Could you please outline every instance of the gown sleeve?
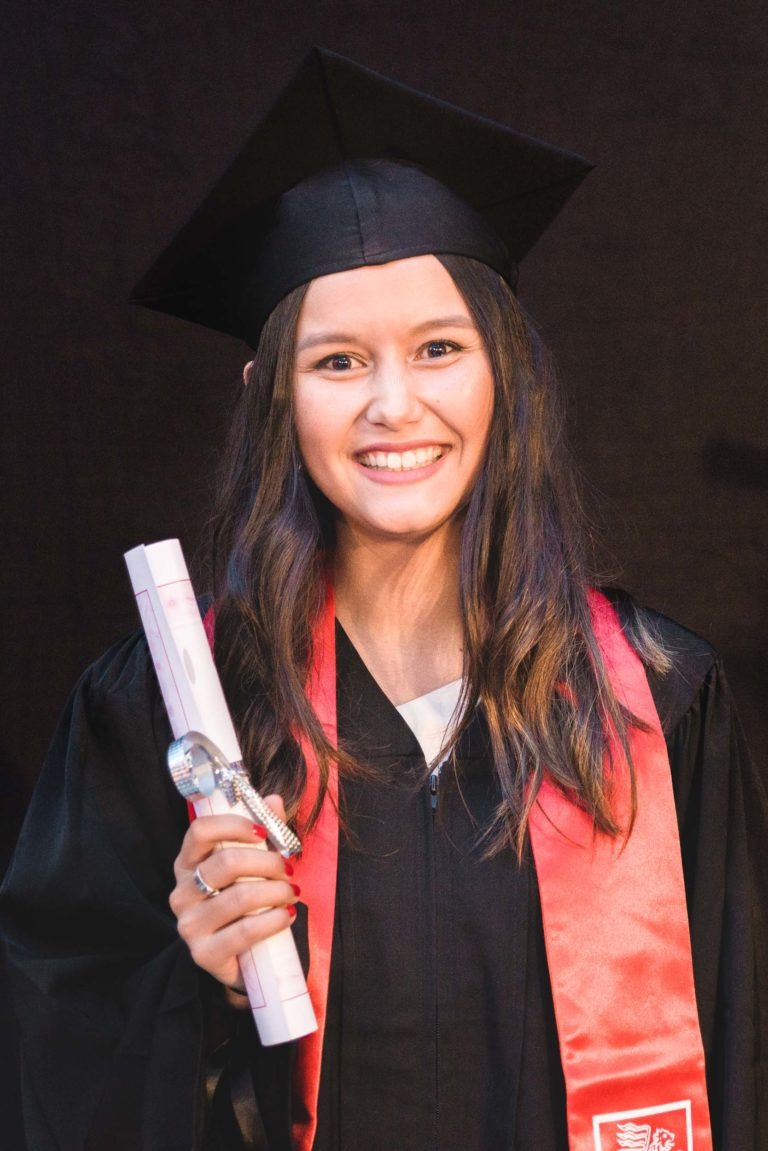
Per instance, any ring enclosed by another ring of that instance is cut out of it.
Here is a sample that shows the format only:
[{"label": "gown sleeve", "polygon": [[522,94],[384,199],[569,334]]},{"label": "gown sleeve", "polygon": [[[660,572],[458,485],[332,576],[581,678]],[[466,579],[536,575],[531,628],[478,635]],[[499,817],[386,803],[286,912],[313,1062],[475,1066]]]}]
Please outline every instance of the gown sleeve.
[{"label": "gown sleeve", "polygon": [[201,1144],[205,1048],[205,982],[178,934],[166,899],[173,884],[173,863],[187,824],[185,804],[174,792],[163,763],[170,735],[142,637],[138,635],[113,649],[87,672],[73,693],[44,765],[2,893],[0,911],[21,1034],[21,1066],[24,1115],[29,1147],[37,1151],[195,1151]]},{"label": "gown sleeve", "polygon": [[648,676],[667,742],[674,785],[690,924],[695,984],[706,1062],[714,1145],[717,1151],[753,1151],[768,1147],[768,806],[764,776],[750,757],[720,660],[705,641],[666,619],[649,612],[652,625],[672,655],[673,670],[665,676]]}]

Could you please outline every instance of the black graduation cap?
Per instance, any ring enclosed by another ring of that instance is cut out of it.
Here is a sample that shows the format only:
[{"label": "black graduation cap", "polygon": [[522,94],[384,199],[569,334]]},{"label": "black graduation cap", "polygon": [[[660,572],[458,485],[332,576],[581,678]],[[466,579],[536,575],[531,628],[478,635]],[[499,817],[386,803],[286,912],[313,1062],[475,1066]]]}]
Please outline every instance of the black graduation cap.
[{"label": "black graduation cap", "polygon": [[135,288],[131,301],[243,338],[254,347],[264,322],[276,303],[295,287],[323,274],[427,253],[469,255],[492,266],[514,287],[519,262],[592,167],[585,160],[389,79],[335,53],[315,48],[186,226]]}]

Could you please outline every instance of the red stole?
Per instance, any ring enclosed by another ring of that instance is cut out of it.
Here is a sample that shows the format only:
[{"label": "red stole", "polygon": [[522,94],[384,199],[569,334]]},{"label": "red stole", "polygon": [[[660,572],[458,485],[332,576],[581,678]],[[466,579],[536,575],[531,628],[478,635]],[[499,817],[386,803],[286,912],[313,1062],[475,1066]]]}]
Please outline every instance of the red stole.
[{"label": "red stole", "polygon": [[[641,662],[624,637],[615,611],[602,594],[590,593],[592,620],[611,684],[619,700],[648,725],[649,731],[630,730],[630,744],[637,777],[637,819],[628,841],[593,834],[590,818],[545,781],[529,823],[542,906],[544,932],[566,1088],[569,1151],[621,1151],[624,1147],[652,1151],[712,1151],[702,1045],[696,1006],[678,832],[666,746]],[[337,866],[337,781],[333,775],[318,823],[306,837],[295,874],[309,909],[310,968],[308,982],[319,1030],[300,1041],[295,1084],[298,1119],[293,1128],[297,1151],[311,1151],[314,1135],[330,968]],[[329,588],[325,611],[316,629],[314,659],[307,692],[330,740],[336,741],[335,628],[333,596]],[[615,742],[612,751],[616,815],[625,826],[630,797],[623,753]],[[303,743],[308,779],[300,814],[307,817],[318,790],[318,765],[309,745]]]},{"label": "red stole", "polygon": [[[593,625],[611,684],[618,699],[649,726],[646,732],[631,728],[630,745],[637,778],[637,819],[628,841],[593,834],[590,818],[546,780],[531,817],[530,833],[541,899],[545,940],[566,1086],[570,1151],[607,1151],[637,1147],[647,1151],[712,1151],[703,1051],[696,1004],[677,822],[666,746],[642,664],[624,636],[612,605],[601,594],[590,594]],[[612,747],[615,811],[621,826],[627,826],[630,798],[624,755],[615,740]]]}]

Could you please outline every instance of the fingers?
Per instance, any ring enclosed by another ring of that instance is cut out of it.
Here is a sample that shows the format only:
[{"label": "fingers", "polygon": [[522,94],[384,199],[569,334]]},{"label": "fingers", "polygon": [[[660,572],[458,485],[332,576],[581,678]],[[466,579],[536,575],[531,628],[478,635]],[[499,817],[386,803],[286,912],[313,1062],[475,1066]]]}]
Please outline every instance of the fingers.
[{"label": "fingers", "polygon": [[238,846],[229,841],[219,849],[206,857],[197,865],[201,874],[210,886],[220,890],[228,887],[240,879],[280,879],[286,877],[287,873],[284,860],[277,852],[265,850],[255,850],[256,845]]},{"label": "fingers", "polygon": [[[189,827],[174,865],[176,885],[168,900],[176,917],[179,934],[185,940],[196,963],[225,984],[235,984],[239,979],[237,956],[254,944],[286,928],[295,918],[294,905],[300,894],[299,888],[291,882],[292,868],[279,853],[266,849],[264,828],[240,816],[227,814],[198,817]],[[218,892],[215,896],[206,896],[194,882],[195,868],[209,887]],[[284,806],[279,796],[267,796],[268,805],[284,819]]]},{"label": "fingers", "polygon": [[[285,879],[260,882],[237,882],[220,890],[220,894],[211,898],[202,897],[192,900],[184,900],[177,913],[179,934],[189,943],[194,938],[223,931],[245,918],[263,918],[273,909],[285,911],[290,922],[293,916],[287,909],[293,905],[299,897],[300,889]],[[271,931],[258,928],[257,937],[262,938]],[[285,920],[280,920],[280,927],[287,925]]]},{"label": "fingers", "polygon": [[[300,889],[284,878],[255,881],[241,880],[221,889],[219,895],[209,898],[200,895],[189,897],[189,892],[179,899],[177,888],[170,902],[177,915],[177,927],[196,963],[225,984],[233,984],[240,978],[237,957],[256,943],[289,926],[295,917],[294,905],[300,894]],[[263,857],[272,856],[277,862],[281,858],[274,853],[243,848],[239,852]],[[205,861],[205,869],[209,870],[221,851]]]},{"label": "fingers", "polygon": [[[264,838],[264,829],[241,815],[218,815],[202,816],[193,820],[184,838],[181,850],[177,859],[177,878],[179,868],[183,870],[193,868],[213,850],[221,841],[233,841],[252,844],[261,844]],[[265,802],[281,819],[285,820],[285,809],[282,799],[279,795],[273,794],[265,797]]]},{"label": "fingers", "polygon": [[200,861],[204,859],[223,841],[237,842],[252,845],[263,844],[264,838],[263,828],[247,819],[237,815],[212,815],[195,818],[185,835],[175,866],[177,880],[181,872],[192,870]]},{"label": "fingers", "polygon": [[[297,894],[287,881],[292,873],[292,868],[279,853],[265,849],[264,830],[237,816],[207,816],[196,819],[188,832],[174,865],[176,885],[169,897],[170,906],[178,919],[190,907],[211,900],[198,887],[194,877],[195,869],[209,887],[221,893],[214,898],[219,902],[222,894],[241,880],[284,881],[280,887],[265,894],[251,892],[249,903],[242,913],[250,913],[263,907],[287,902]],[[220,836],[228,837],[222,845]]]},{"label": "fingers", "polygon": [[300,889],[287,879],[261,882],[238,882],[220,890],[220,894],[211,898],[204,897],[186,904],[178,917],[179,929],[182,934],[188,929],[195,932],[216,932],[245,917],[260,916],[270,909],[291,907],[300,896]]},{"label": "fingers", "polygon": [[179,923],[179,931],[187,944],[194,961],[225,985],[236,985],[240,979],[240,971],[237,957],[254,945],[289,926],[294,920],[285,907],[271,909],[260,914],[241,918],[214,933],[192,934],[188,939],[183,932],[181,920]]}]

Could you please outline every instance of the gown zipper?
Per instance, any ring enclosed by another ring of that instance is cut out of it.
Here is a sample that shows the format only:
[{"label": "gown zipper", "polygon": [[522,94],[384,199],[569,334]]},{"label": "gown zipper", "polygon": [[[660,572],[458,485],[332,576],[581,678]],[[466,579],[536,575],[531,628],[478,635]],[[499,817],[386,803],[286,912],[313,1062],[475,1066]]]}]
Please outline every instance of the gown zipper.
[{"label": "gown zipper", "polygon": [[440,1075],[439,1052],[440,1016],[440,994],[438,974],[440,970],[439,943],[439,910],[436,878],[438,870],[438,855],[436,839],[436,816],[439,794],[439,779],[442,765],[440,761],[431,770],[428,777],[431,814],[430,827],[428,833],[431,844],[432,874],[433,944],[433,981],[432,979],[434,1022],[433,1138],[428,1151],[438,1151],[440,1142],[440,1112],[439,1095]]},{"label": "gown zipper", "polygon": [[441,762],[430,772],[429,779],[430,803],[433,815],[435,814],[438,804],[438,792],[439,778],[442,766]]}]

